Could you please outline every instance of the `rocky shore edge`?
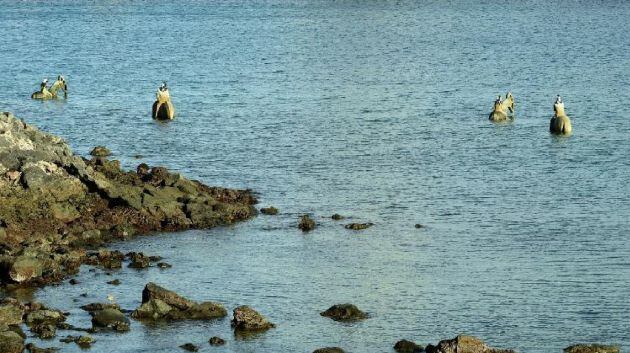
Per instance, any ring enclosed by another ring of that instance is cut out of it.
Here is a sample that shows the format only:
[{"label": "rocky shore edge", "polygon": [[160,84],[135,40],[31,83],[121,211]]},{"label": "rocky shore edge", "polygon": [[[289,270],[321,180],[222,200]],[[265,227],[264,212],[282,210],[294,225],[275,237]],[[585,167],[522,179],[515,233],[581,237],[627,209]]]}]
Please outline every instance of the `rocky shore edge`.
[{"label": "rocky shore edge", "polygon": [[110,242],[128,239],[136,235],[164,231],[176,231],[194,228],[210,228],[248,219],[258,213],[254,207],[256,200],[250,191],[211,187],[169,171],[163,167],[151,167],[143,163],[134,171],[122,171],[119,160],[108,160],[100,149],[94,158],[86,159],[74,154],[66,142],[59,137],[43,132],[8,113],[0,113],[0,287],[7,289],[24,286],[39,286],[62,280],[69,275],[77,273],[81,264],[99,265],[110,268],[119,264],[107,251],[94,251]]}]

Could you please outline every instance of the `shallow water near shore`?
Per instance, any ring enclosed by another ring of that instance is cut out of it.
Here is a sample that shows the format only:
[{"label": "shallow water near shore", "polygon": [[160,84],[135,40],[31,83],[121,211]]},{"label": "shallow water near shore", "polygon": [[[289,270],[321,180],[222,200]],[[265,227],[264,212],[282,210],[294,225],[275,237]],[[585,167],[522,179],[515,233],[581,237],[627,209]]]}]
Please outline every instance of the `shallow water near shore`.
[{"label": "shallow water near shore", "polygon": [[[630,348],[630,244],[627,240],[630,223],[630,117],[627,111],[630,59],[630,3],[622,1],[528,1],[512,3],[450,1],[365,3],[360,1],[316,2],[169,2],[0,2],[0,25],[3,30],[0,65],[5,81],[0,94],[0,108],[67,139],[76,152],[85,155],[95,144],[107,145],[128,169],[142,163],[162,165],[210,185],[255,189],[261,204],[279,207],[279,216],[261,216],[233,227],[141,237],[112,248],[163,256],[173,269],[117,270],[110,274],[84,267],[75,286],[66,283],[36,291],[34,297],[48,305],[71,312],[70,322],[87,328],[91,318],[77,306],[114,296],[125,310],[139,306],[143,286],[151,280],[192,299],[220,301],[230,310],[243,303],[255,307],[278,327],[256,337],[236,338],[225,320],[146,325],[134,321],[127,334],[97,334],[91,352],[172,352],[187,341],[199,344],[204,352],[308,352],[323,346],[341,346],[349,352],[389,352],[396,341],[406,337],[424,345],[465,332],[483,338],[491,345],[535,353],[554,352],[577,342],[615,343]],[[155,123],[149,118],[155,91],[161,80],[168,80],[178,117],[169,124]],[[28,99],[43,76],[54,77],[61,72],[68,78],[69,100],[40,102]],[[554,138],[547,133],[553,98],[561,93],[575,132],[570,138]],[[319,316],[329,305],[351,301],[372,316],[361,323],[341,324]],[[516,98],[516,121],[498,126],[487,121],[494,97],[511,89]],[[303,235],[296,227],[298,216],[310,212],[319,223],[317,230]],[[347,222],[374,222],[374,227],[358,232],[342,228]],[[215,334],[229,341],[224,348],[210,347],[206,341]],[[63,352],[78,352],[80,348],[53,340],[40,345],[63,347]],[[329,218],[334,212],[350,217],[337,223]],[[105,284],[114,278],[122,280],[119,286]]]}]

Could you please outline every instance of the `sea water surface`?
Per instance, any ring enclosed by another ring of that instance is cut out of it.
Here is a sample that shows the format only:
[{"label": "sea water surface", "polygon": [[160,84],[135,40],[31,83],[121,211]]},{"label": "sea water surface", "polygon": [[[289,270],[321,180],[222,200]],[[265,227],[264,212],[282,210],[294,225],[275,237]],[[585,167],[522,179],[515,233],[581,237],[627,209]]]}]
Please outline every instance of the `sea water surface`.
[{"label": "sea water surface", "polygon": [[[77,285],[51,286],[33,293],[35,299],[71,313],[70,323],[89,327],[91,318],[77,306],[114,296],[124,309],[139,306],[143,286],[151,280],[195,300],[216,300],[230,309],[243,304],[254,306],[278,327],[256,337],[236,338],[228,320],[147,325],[133,321],[129,334],[96,334],[92,352],[177,352],[184,342],[199,344],[202,352],[309,352],[321,346],[340,346],[353,353],[390,352],[395,341],[405,338],[426,344],[463,333],[479,336],[492,345],[530,353],[556,352],[576,342],[616,343],[630,348],[630,118],[627,109],[630,98],[630,2],[622,1],[313,1],[0,1],[0,74],[0,108],[67,139],[76,152],[85,156],[94,145],[107,145],[129,170],[142,162],[166,167],[207,184],[256,190],[261,206],[274,205],[280,209],[279,216],[264,216],[230,227],[141,237],[113,248],[162,255],[174,268],[137,271],[127,268],[108,274],[83,268]],[[155,90],[163,79],[169,83],[178,118],[167,124],[152,121],[150,115]],[[28,98],[45,76],[51,79],[62,73],[70,84],[68,100],[40,102]],[[370,320],[342,325],[318,315],[331,305],[350,301],[371,314]],[[548,127],[556,94],[562,95],[575,132],[569,139],[549,136]],[[487,120],[495,96],[511,89],[516,99],[515,122],[496,126]],[[315,231],[303,234],[295,227],[299,216],[309,212],[320,224]],[[347,222],[374,222],[373,228],[358,232],[343,229]],[[53,340],[37,343],[77,353],[78,347]],[[222,349],[209,346],[206,340],[216,334],[229,341]],[[334,212],[350,217],[338,223],[329,218]],[[123,282],[118,287],[104,283],[115,277]]]}]

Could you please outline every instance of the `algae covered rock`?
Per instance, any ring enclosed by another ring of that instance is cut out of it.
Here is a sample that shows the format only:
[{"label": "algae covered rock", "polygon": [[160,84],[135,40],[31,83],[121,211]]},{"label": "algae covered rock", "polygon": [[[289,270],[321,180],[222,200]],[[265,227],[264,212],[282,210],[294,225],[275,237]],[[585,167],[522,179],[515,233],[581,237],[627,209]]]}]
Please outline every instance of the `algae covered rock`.
[{"label": "algae covered rock", "polygon": [[512,350],[498,349],[487,346],[481,339],[472,336],[460,335],[452,339],[442,340],[435,346],[429,345],[424,349],[428,353],[515,353]]},{"label": "algae covered rock", "polygon": [[185,298],[175,293],[153,283],[148,283],[145,287],[142,294],[142,304],[132,314],[133,318],[144,320],[183,320],[187,319],[200,320],[205,320],[223,317],[227,316],[227,311],[221,304],[210,302],[206,302],[198,303]]},{"label": "algae covered rock", "polygon": [[368,315],[362,311],[355,305],[347,303],[345,304],[340,304],[334,305],[325,311],[320,313],[321,316],[328,317],[336,321],[353,321],[362,320],[368,318]]},{"label": "algae covered rock", "polygon": [[211,337],[208,341],[210,345],[215,346],[220,346],[225,344],[225,340],[222,339],[222,338],[215,336]]},{"label": "algae covered rock", "polygon": [[111,155],[111,151],[105,147],[103,146],[96,146],[91,150],[90,155],[97,157],[106,157]]},{"label": "algae covered rock", "polygon": [[240,331],[263,331],[275,327],[275,325],[267,320],[264,316],[248,306],[240,306],[233,310],[233,319],[231,323],[234,329]]},{"label": "algae covered rock", "polygon": [[373,226],[373,223],[352,223],[345,225],[346,230],[347,229],[354,230],[363,230]]},{"label": "algae covered rock", "polygon": [[129,319],[125,317],[123,313],[117,309],[113,308],[105,308],[105,309],[92,312],[92,324],[94,328],[107,328],[112,329],[116,331],[122,332],[129,331]]},{"label": "algae covered rock", "polygon": [[6,331],[0,331],[0,352],[5,353],[22,353],[24,349],[24,338],[18,334],[12,331],[8,330]]},{"label": "algae covered rock", "polygon": [[272,206],[268,207],[259,209],[261,213],[267,215],[277,215],[279,211],[278,210],[278,209]]},{"label": "algae covered rock", "polygon": [[564,353],[620,353],[620,347],[615,345],[588,344],[576,344],[563,349]]},{"label": "algae covered rock", "polygon": [[307,232],[313,230],[316,226],[316,222],[307,215],[303,215],[300,219],[300,220],[298,224],[298,228],[304,232]]}]

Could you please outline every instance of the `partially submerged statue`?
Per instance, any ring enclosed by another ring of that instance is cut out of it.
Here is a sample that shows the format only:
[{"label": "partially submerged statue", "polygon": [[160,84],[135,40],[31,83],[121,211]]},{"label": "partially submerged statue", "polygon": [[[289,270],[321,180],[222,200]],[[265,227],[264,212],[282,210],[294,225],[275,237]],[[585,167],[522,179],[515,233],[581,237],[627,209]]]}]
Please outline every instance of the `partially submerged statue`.
[{"label": "partially submerged statue", "polygon": [[166,82],[163,82],[158,89],[156,96],[156,100],[153,105],[152,110],[152,115],[153,119],[160,120],[170,120],[174,119],[175,111],[172,103],[170,99],[170,94],[167,87]]},{"label": "partially submerged statue", "polygon": [[494,122],[500,122],[508,120],[513,118],[514,106],[514,99],[512,94],[509,91],[506,96],[504,101],[499,94],[498,98],[495,101],[493,110],[490,114],[488,119]]},{"label": "partially submerged statue", "polygon": [[31,96],[32,99],[40,99],[45,100],[50,99],[54,99],[58,98],[57,92],[60,88],[64,93],[64,98],[67,98],[67,84],[64,77],[60,74],[50,88],[47,87],[48,79],[45,79],[41,82],[39,91],[33,93]]},{"label": "partially submerged statue", "polygon": [[554,116],[550,122],[550,133],[558,135],[570,135],[572,132],[572,126],[569,118],[566,114],[564,108],[564,104],[560,95],[558,95],[554,104]]}]

